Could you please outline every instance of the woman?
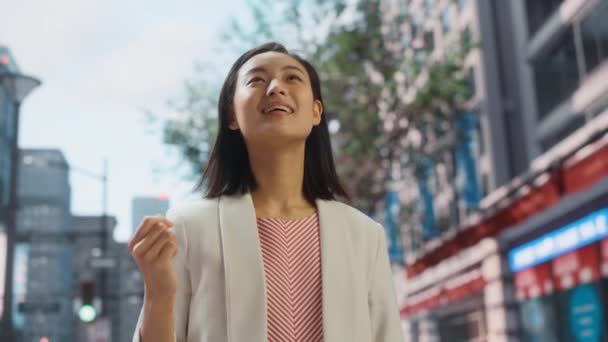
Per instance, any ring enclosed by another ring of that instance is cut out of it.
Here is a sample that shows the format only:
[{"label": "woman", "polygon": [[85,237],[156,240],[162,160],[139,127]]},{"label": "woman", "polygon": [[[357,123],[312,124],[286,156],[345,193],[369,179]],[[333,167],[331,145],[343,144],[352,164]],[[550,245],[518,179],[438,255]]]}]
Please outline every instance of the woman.
[{"label": "woman", "polygon": [[199,187],[206,185],[205,199],[169,210],[167,216],[145,217],[129,244],[129,248],[143,276],[145,291],[144,303],[133,341],[244,342],[280,341],[403,342],[383,230],[381,226],[357,210],[335,200],[337,196],[347,197],[335,171],[318,75],[309,63],[276,43],[268,43],[246,52],[233,65],[223,85],[219,100],[219,133],[208,163],[199,182]]}]

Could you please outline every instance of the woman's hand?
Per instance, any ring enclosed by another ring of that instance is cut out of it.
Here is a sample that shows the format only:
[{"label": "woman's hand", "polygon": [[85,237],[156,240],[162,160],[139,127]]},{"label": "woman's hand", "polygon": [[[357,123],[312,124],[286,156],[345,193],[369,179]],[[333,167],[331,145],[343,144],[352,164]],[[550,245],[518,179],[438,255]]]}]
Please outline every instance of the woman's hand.
[{"label": "woman's hand", "polygon": [[176,273],[171,262],[177,251],[177,246],[175,234],[171,229],[173,223],[159,214],[158,216],[146,216],[142,221],[133,237],[128,245],[129,250],[135,261],[143,277],[145,289],[145,297],[149,300],[172,299],[175,294],[177,285]]}]

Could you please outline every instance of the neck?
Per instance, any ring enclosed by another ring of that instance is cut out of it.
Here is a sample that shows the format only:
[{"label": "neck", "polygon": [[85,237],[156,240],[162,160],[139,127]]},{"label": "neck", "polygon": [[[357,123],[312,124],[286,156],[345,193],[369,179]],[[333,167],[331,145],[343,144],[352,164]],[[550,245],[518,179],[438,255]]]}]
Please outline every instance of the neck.
[{"label": "neck", "polygon": [[313,208],[312,204],[307,201],[303,193],[304,158],[305,152],[305,144],[300,144],[295,147],[291,146],[282,148],[262,149],[252,149],[248,152],[252,171],[256,181],[257,187],[251,194],[256,212],[258,216],[287,217],[299,217],[309,214]]}]

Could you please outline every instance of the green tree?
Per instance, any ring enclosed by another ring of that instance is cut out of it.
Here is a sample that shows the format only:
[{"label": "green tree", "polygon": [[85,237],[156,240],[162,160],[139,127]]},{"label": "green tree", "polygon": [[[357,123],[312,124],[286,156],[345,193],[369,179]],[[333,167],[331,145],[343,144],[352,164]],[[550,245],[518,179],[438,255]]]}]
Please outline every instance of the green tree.
[{"label": "green tree", "polygon": [[[311,61],[317,68],[321,77],[328,120],[339,123],[340,128],[333,136],[338,172],[353,196],[353,205],[371,214],[384,192],[384,182],[391,164],[402,151],[400,143],[412,128],[421,130],[425,126],[441,126],[439,118],[446,117],[461,91],[461,83],[444,81],[457,74],[454,65],[445,63],[434,66],[429,72],[429,81],[411,104],[402,101],[404,89],[421,69],[420,63],[411,61],[404,52],[407,44],[403,43],[404,27],[408,20],[405,12],[386,18],[386,6],[379,0],[361,0],[353,4],[340,0],[326,1],[318,0],[275,2],[267,0],[249,2],[251,17],[243,20],[234,19],[223,36],[225,53],[236,57],[246,48],[271,40],[281,41]],[[194,175],[198,175],[206,160],[207,154],[217,132],[216,107],[219,85],[215,80],[221,80],[224,76],[207,72],[218,69],[210,66],[200,69],[185,85],[183,97],[172,105],[181,115],[165,122],[164,143],[176,146],[190,166]],[[202,77],[201,69],[208,73],[206,77]]]}]

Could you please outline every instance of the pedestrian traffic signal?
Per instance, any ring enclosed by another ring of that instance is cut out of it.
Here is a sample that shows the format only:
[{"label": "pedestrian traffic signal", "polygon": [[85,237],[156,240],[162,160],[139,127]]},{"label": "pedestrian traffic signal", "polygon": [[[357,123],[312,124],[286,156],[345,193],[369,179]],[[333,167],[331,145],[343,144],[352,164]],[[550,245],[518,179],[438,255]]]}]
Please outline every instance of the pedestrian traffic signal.
[{"label": "pedestrian traffic signal", "polygon": [[95,282],[91,280],[81,281],[80,288],[80,294],[81,304],[78,311],[79,319],[83,322],[88,323],[94,321],[97,315],[96,309],[93,303],[93,301],[95,294]]}]

